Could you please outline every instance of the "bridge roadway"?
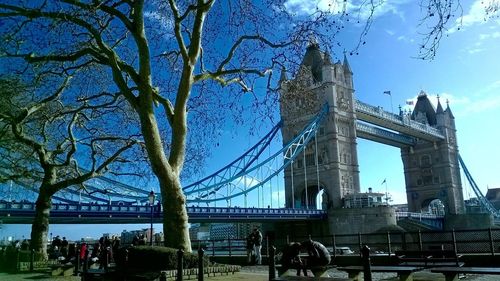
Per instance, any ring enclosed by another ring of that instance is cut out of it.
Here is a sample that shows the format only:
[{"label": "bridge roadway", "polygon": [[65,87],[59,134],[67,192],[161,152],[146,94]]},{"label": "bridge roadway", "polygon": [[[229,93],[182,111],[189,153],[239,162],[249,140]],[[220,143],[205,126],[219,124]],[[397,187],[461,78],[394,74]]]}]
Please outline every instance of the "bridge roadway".
[{"label": "bridge roadway", "polygon": [[[95,224],[118,223],[150,223],[152,214],[154,223],[162,223],[163,214],[159,210],[157,206],[121,205],[115,205],[84,203],[74,204],[56,203],[52,205],[51,216],[51,223],[56,224]],[[188,206],[187,209],[189,217],[189,222],[193,223],[200,222],[211,222],[215,223],[232,222],[268,222],[289,221],[322,220],[326,218],[327,212],[322,210],[304,209],[266,208],[215,207],[210,207]],[[28,224],[32,223],[34,212],[35,204],[31,202],[10,202],[0,201],[0,222],[7,224]],[[442,223],[443,216],[428,214],[404,212],[396,212],[397,219],[403,219],[407,218],[423,222],[429,224]]]}]

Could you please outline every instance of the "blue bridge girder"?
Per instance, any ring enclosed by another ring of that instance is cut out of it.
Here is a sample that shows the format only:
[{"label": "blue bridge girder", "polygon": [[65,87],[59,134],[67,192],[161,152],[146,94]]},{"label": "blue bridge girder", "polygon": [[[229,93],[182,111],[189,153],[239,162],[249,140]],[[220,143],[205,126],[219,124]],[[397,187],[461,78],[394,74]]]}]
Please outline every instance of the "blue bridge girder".
[{"label": "blue bridge girder", "polygon": [[402,148],[403,147],[415,145],[417,141],[417,139],[413,137],[389,131],[363,122],[357,121],[356,125],[356,129],[357,137],[382,143],[393,146]]},{"label": "blue bridge girder", "polygon": [[[141,205],[117,205],[84,203],[76,204],[54,203],[51,208],[50,219],[51,224],[69,224],[80,223],[97,224],[120,223],[149,223],[152,216],[155,223],[162,223],[163,218],[163,214],[157,206]],[[250,222],[291,221],[322,220],[326,218],[326,212],[321,210],[305,209],[273,208],[253,208],[188,206],[187,209],[190,223],[203,222]],[[8,224],[27,224],[32,223],[35,207],[35,203],[31,202],[24,202],[20,203],[12,202],[0,202],[0,222]]]},{"label": "blue bridge girder", "polygon": [[[98,224],[121,223],[149,223],[152,215],[154,223],[162,223],[163,216],[157,206],[141,205],[117,205],[84,203],[76,204],[61,204],[52,204],[50,223],[55,224]],[[327,216],[327,212],[323,210],[280,208],[255,208],[221,207],[187,206],[190,223],[202,222],[222,223],[229,222],[269,222],[325,220]],[[7,224],[26,224],[31,223],[34,215],[35,203],[31,202],[0,202],[0,221]],[[407,218],[423,222],[432,225],[442,225],[444,217],[439,215],[405,212],[396,212],[396,219],[402,219]]]}]

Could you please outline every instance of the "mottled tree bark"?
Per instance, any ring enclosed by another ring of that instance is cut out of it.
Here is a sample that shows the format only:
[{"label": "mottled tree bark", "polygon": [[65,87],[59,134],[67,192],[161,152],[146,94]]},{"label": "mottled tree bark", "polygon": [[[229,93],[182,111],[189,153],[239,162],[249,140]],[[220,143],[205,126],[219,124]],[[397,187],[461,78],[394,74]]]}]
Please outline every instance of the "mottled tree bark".
[{"label": "mottled tree bark", "polygon": [[43,258],[46,260],[48,259],[47,246],[48,240],[49,222],[50,212],[52,204],[50,195],[46,194],[44,186],[40,187],[40,193],[36,201],[35,214],[32,225],[31,235],[30,248],[42,254]]}]

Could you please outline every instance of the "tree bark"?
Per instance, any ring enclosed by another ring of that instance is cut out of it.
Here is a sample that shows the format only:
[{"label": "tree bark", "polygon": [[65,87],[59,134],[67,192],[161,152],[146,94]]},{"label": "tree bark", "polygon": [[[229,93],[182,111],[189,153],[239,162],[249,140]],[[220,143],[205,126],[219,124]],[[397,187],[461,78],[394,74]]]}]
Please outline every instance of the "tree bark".
[{"label": "tree bark", "polygon": [[41,253],[44,259],[46,260],[48,259],[47,246],[48,240],[49,222],[50,212],[52,204],[51,200],[51,196],[44,191],[46,188],[42,185],[40,189],[40,192],[36,202],[35,209],[35,214],[32,225],[31,238],[30,245],[30,249],[33,249],[37,252]]},{"label": "tree bark", "polygon": [[[164,246],[175,248],[180,248],[187,252],[192,252],[188,227],[188,217],[185,204],[186,200],[181,187],[179,179],[180,167],[171,165],[167,159],[162,142],[157,120],[154,113],[151,91],[146,89],[141,93],[138,111],[141,124],[141,130],[143,135],[146,148],[153,172],[158,179],[163,200],[162,201],[164,219],[163,230],[165,239]],[[177,151],[178,157],[183,157],[185,152],[184,147],[179,151]],[[183,136],[176,136],[185,139],[185,132]]]},{"label": "tree bark", "polygon": [[160,185],[162,193],[163,200],[162,204],[164,212],[163,223],[164,243],[166,247],[180,248],[187,252],[192,252],[189,233],[188,216],[185,203],[186,201],[180,183],[175,177],[170,183],[170,186],[163,186],[168,183],[160,181]]}]

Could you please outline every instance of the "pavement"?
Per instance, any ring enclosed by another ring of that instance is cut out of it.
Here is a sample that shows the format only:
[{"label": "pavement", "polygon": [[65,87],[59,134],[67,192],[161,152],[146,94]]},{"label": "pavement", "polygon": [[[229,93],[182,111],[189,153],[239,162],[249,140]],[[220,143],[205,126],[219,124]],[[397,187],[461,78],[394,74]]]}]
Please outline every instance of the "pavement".
[{"label": "pavement", "polygon": [[[240,272],[227,275],[205,276],[204,280],[217,281],[228,281],[232,280],[241,281],[268,281],[268,267],[264,265],[259,266],[244,266]],[[79,276],[70,276],[66,277],[60,276],[50,276],[49,274],[42,272],[30,273],[14,274],[0,273],[0,281],[25,281],[29,280],[44,281],[79,281],[81,280]],[[432,273],[428,271],[422,271],[414,273],[414,281],[445,281],[444,275],[440,274]],[[459,280],[474,281],[500,281],[500,275],[475,275],[469,274]],[[395,273],[372,273],[372,277],[373,281],[399,281]],[[335,269],[331,269],[326,272],[330,277],[339,278],[347,278],[347,273]],[[296,272],[290,272],[286,274],[293,274]]]}]

